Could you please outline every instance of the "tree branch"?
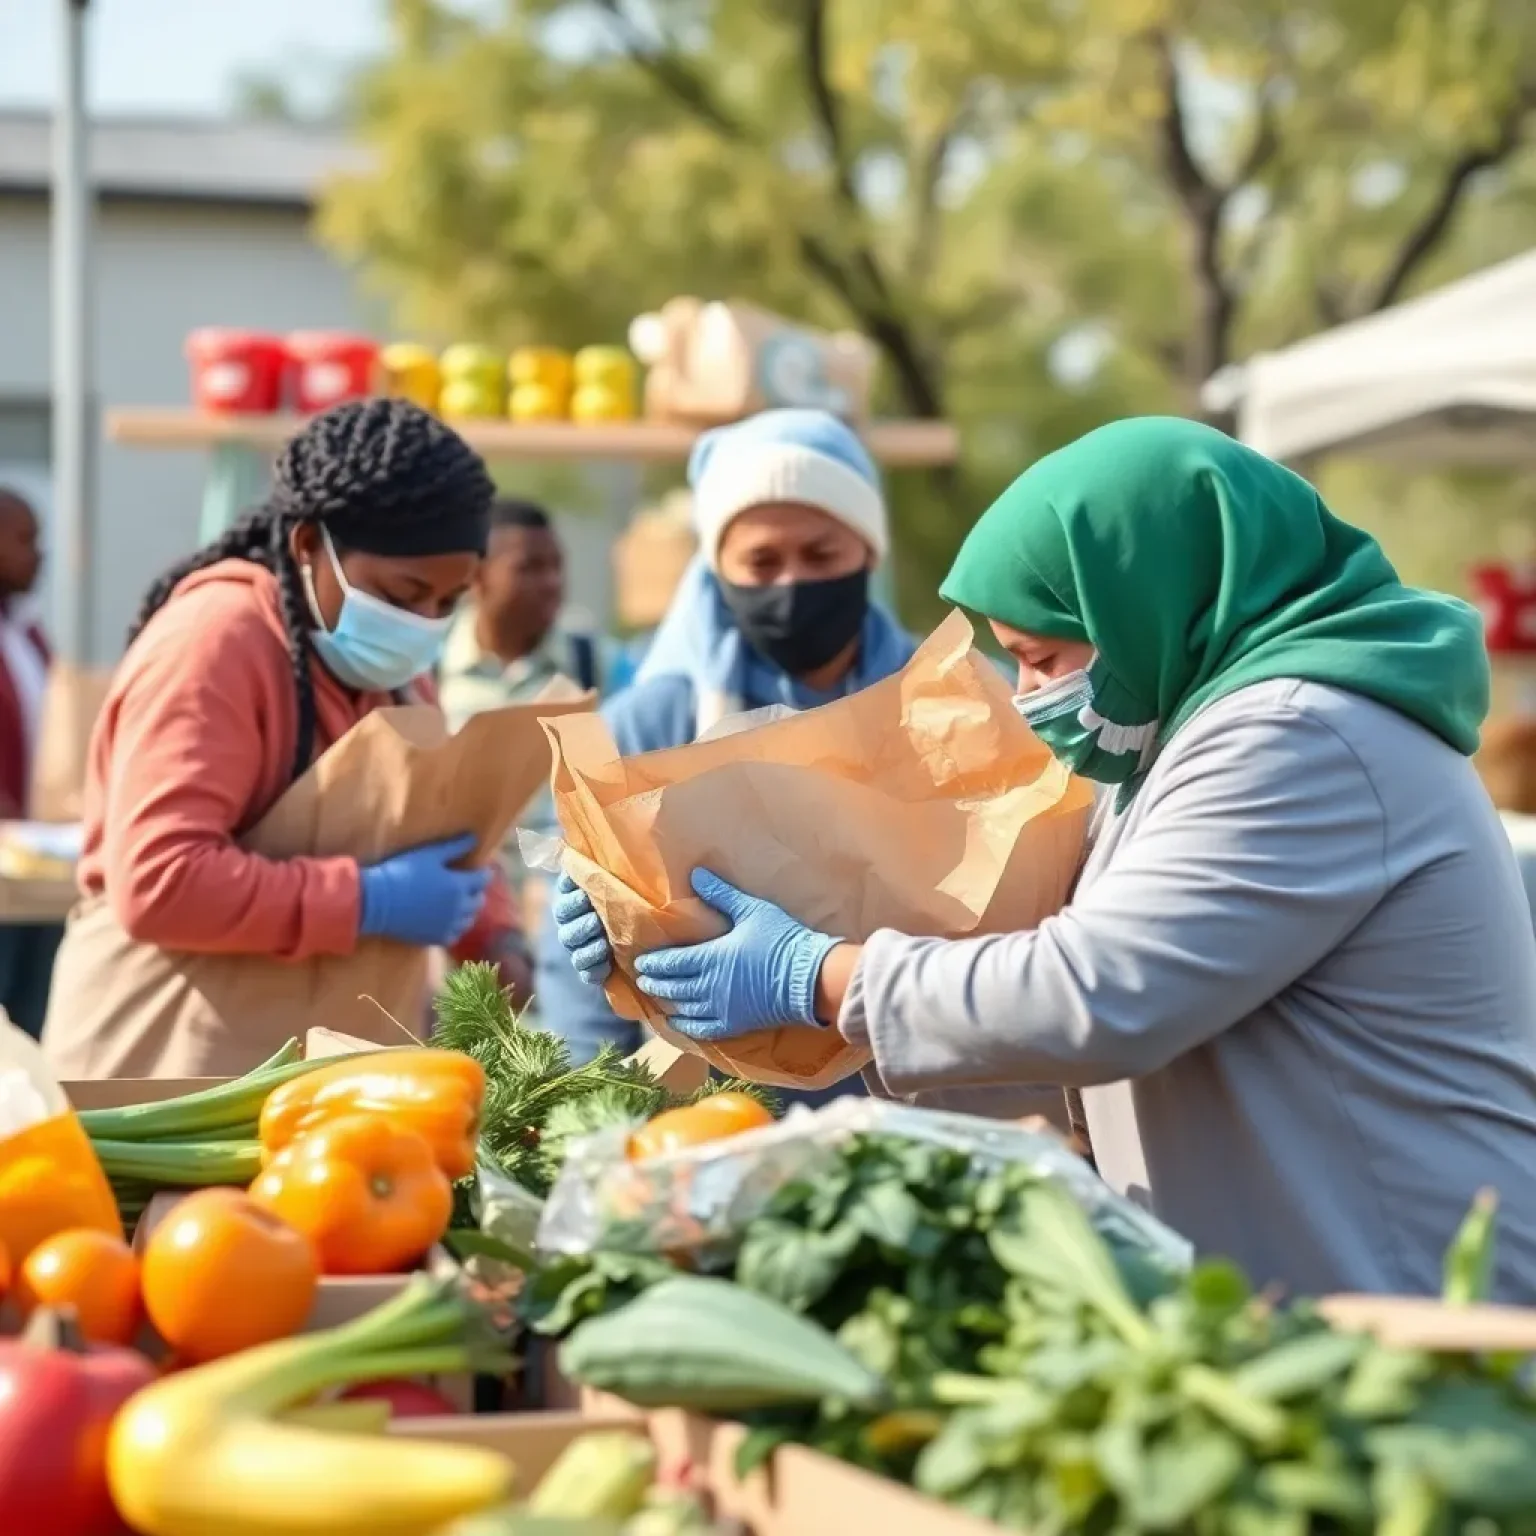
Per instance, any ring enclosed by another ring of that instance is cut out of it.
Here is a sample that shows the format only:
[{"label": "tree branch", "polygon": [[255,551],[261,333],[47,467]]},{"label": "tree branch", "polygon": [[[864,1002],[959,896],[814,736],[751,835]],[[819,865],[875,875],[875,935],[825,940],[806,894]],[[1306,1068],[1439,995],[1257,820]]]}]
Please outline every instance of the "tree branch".
[{"label": "tree branch", "polygon": [[653,46],[625,8],[623,0],[596,0],[597,7],[614,23],[627,58],[645,71],[679,103],[730,141],[742,144],[755,143],[755,136],[713,94],[703,79],[683,64],[676,50],[669,46],[659,49]]},{"label": "tree branch", "polygon": [[1267,78],[1260,87],[1253,138],[1228,187],[1228,194],[1252,181],[1269,165],[1279,151],[1280,138],[1275,108],[1275,81]]},{"label": "tree branch", "polygon": [[815,117],[821,126],[833,172],[839,198],[848,208],[861,211],[843,130],[841,104],[832,86],[827,61],[827,0],[802,0],[801,44],[805,78]]},{"label": "tree branch", "polygon": [[1164,104],[1159,128],[1163,161],[1175,190],[1186,207],[1207,217],[1213,206],[1219,207],[1222,191],[1207,176],[1195,158],[1191,145],[1181,97],[1178,69],[1171,40],[1165,32],[1154,32],[1150,40]]},{"label": "tree branch", "polygon": [[[867,242],[860,235],[851,251],[852,268],[818,235],[802,228],[796,235],[802,257],[889,358],[908,409],[918,416],[941,417],[943,413],[938,382],[894,305],[889,286]],[[613,22],[627,59],[643,70],[680,106],[732,143],[767,153],[759,135],[734,115],[713,93],[704,77],[688,67],[672,46],[656,47],[626,9],[624,0],[596,0],[600,10]],[[847,154],[840,108],[826,68],[825,0],[804,0],[802,40],[808,87],[835,168],[834,183],[837,200],[856,229],[864,217]]]},{"label": "tree branch", "polygon": [[802,246],[812,264],[829,275],[834,268],[841,275],[838,288],[868,334],[888,356],[909,410],[921,417],[940,417],[943,413],[939,382],[917,339],[899,310],[889,281],[868,238],[865,210],[858,196],[840,102],[830,80],[827,37],[828,9],[826,0],[801,0],[801,52],[809,98],[832,164],[834,193],[843,213],[849,237],[850,258],[865,292],[854,293],[843,266],[817,236],[802,236]]},{"label": "tree branch", "polygon": [[1370,315],[1395,303],[1421,264],[1435,251],[1447,233],[1476,175],[1507,160],[1522,144],[1526,118],[1536,100],[1536,87],[1521,88],[1490,143],[1467,148],[1448,166],[1434,199],[1419,221],[1408,232],[1383,275],[1355,313]]},{"label": "tree branch", "polygon": [[1182,105],[1178,67],[1170,37],[1161,31],[1150,34],[1149,41],[1163,96],[1163,112],[1159,127],[1163,165],[1185,217],[1187,262],[1195,293],[1197,317],[1185,351],[1184,371],[1187,386],[1195,390],[1229,360],[1230,338],[1235,302],[1220,262],[1220,236],[1228,189],[1218,185],[1203,171],[1194,154]]},{"label": "tree branch", "polygon": [[937,253],[939,222],[939,192],[950,149],[959,137],[965,110],[963,103],[931,140],[921,158],[921,166],[913,187],[912,237],[905,264],[908,282],[914,286],[924,283],[932,272]]}]

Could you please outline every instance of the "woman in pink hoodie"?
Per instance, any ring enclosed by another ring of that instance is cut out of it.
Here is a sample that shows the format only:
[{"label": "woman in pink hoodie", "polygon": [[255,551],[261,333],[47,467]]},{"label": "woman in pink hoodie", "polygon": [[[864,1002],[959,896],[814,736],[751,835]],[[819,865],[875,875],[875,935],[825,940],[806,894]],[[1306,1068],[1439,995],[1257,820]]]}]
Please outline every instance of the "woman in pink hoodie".
[{"label": "woman in pink hoodie", "polygon": [[[403,400],[370,400],[342,405],[309,423],[280,454],[271,498],[218,540],[166,574],[149,592],[93,736],[86,789],[82,897],[59,954],[43,1043],[61,1077],[225,1075],[245,1071],[306,1025],[342,1022],[305,1016],[301,961],[351,954],[364,937],[497,960],[514,988],[526,988],[527,958],[506,888],[487,871],[455,868],[474,843],[469,837],[404,853],[367,868],[350,857],[264,858],[239,842],[318,756],[370,712],[389,703],[433,698],[428,675],[485,548],[493,486],[480,458],[447,426]],[[382,1039],[399,1040],[387,1020],[378,1020]]]}]

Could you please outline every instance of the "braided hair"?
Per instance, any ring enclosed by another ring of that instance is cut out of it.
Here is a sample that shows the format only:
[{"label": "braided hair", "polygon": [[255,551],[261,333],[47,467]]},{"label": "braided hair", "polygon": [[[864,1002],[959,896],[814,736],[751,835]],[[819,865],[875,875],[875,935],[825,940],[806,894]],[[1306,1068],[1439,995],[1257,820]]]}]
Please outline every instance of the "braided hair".
[{"label": "braided hair", "polygon": [[296,778],[308,768],[314,749],[316,713],[311,665],[313,616],[289,535],[300,525],[313,524],[328,530],[338,550],[353,549],[391,558],[484,550],[494,486],[481,458],[449,427],[408,400],[379,398],[344,403],[311,420],[284,448],[275,463],[273,491],[265,502],[236,522],[223,535],[165,572],[149,589],[129,633],[130,644],[186,577],[229,559],[250,561],[275,575],[298,703],[298,728],[292,774]]}]

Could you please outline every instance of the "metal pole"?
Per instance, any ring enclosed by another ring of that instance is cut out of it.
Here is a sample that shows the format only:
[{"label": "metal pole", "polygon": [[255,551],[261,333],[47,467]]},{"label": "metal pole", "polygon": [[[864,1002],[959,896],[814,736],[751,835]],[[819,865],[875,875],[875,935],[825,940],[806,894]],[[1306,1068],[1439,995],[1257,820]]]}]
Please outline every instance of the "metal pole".
[{"label": "metal pole", "polygon": [[56,0],[60,25],[58,95],[54,113],[51,247],[52,367],[52,455],[55,492],[54,524],[49,548],[57,648],[62,660],[80,666],[91,660],[90,541],[92,443],[89,414],[91,389],[90,200],[85,92],[85,24],[89,0]]}]

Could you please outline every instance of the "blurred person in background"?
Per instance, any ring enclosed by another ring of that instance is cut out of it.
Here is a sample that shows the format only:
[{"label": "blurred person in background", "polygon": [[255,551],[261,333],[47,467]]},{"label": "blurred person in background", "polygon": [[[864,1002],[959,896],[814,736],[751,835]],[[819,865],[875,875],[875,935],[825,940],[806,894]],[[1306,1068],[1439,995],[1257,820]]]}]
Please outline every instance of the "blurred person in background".
[{"label": "blurred person in background", "polygon": [[[778,704],[804,710],[847,696],[900,670],[915,649],[913,640],[869,594],[871,574],[889,551],[887,512],[878,471],[855,432],[825,411],[773,410],[703,435],[695,447],[688,470],[700,547],[630,687],[610,699],[602,712],[622,755],[686,745],[734,715]],[[573,971],[568,949],[584,927],[597,921],[584,894],[563,875],[556,883],[551,916],[536,938],[535,996],[541,1024],[565,1037],[578,1061],[589,1059],[605,1041],[627,1052],[640,1045],[640,1025],[616,1017],[600,987],[604,973]]]},{"label": "blurred person in background", "polygon": [[[485,552],[493,487],[482,460],[448,427],[408,401],[351,401],[313,419],[281,451],[270,498],[209,545],[167,571],[149,590],[90,743],[80,895],[59,953],[42,1045],[60,1077],[225,1076],[249,1071],[288,1038],[336,1020],[309,1009],[302,960],[350,955],[367,939],[497,963],[513,992],[526,996],[530,960],[500,871],[460,867],[475,845],[471,834],[364,863],[348,856],[269,858],[248,851],[240,841],[318,757],[372,711],[398,702],[434,702],[432,675],[454,614]],[[202,985],[204,957],[238,957],[252,964],[238,1007],[225,1009]],[[380,1018],[376,1039],[396,1044],[399,1026]]]},{"label": "blurred person in background", "polygon": [[[558,624],[566,598],[565,554],[547,510],[530,501],[504,497],[492,504],[487,552],[445,643],[439,674],[440,701],[451,728],[456,731],[475,714],[535,699],[555,680],[562,677],[583,690],[601,690],[612,659],[609,646],[591,633]],[[503,849],[503,866],[530,919],[536,919],[542,903],[529,885],[514,829]],[[546,832],[555,828],[552,801],[546,789],[519,819],[521,826]]]},{"label": "blurred person in background", "polygon": [[[39,520],[30,502],[17,490],[0,486],[0,820],[26,819],[51,654],[32,597],[41,568]],[[50,974],[64,926],[56,923],[0,924],[0,1005],[14,1022],[34,1035],[40,1031],[46,1009]]]},{"label": "blurred person in background", "polygon": [[0,486],[0,819],[22,819],[27,815],[33,758],[39,729],[50,655],[31,597],[41,569],[39,522],[31,505],[19,492]]}]

